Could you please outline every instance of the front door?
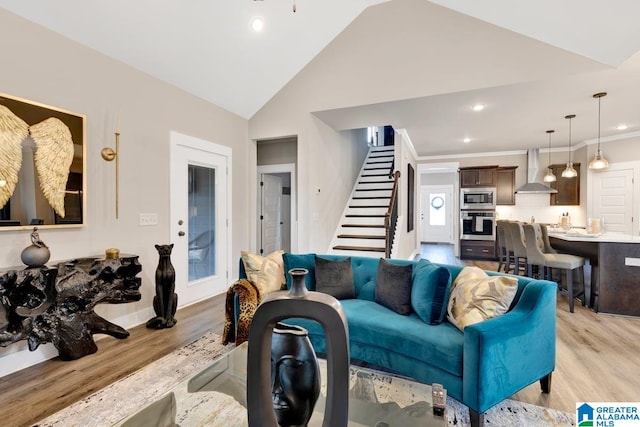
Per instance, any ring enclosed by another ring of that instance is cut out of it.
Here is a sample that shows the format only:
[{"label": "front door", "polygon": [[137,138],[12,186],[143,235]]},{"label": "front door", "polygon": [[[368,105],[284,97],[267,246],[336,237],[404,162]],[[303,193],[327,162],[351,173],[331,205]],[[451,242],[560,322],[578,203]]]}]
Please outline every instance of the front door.
[{"label": "front door", "polygon": [[228,286],[229,256],[230,237],[229,232],[230,204],[228,198],[228,166],[231,161],[231,149],[211,142],[173,132],[171,132],[171,162],[170,225],[171,241],[174,245],[172,256],[172,260],[176,273],[176,291],[180,306],[224,292]]},{"label": "front door", "polygon": [[453,243],[453,186],[423,186],[421,189],[421,212],[420,217],[422,230],[421,237],[421,241],[426,242],[430,242]]}]

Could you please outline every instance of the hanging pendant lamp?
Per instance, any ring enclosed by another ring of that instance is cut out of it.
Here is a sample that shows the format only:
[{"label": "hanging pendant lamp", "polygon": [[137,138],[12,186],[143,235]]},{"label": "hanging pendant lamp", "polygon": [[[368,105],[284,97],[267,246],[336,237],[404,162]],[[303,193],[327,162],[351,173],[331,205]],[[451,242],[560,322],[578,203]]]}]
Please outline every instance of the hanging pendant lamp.
[{"label": "hanging pendant lamp", "polygon": [[589,164],[589,169],[596,169],[596,170],[608,168],[610,163],[602,156],[600,146],[600,141],[601,117],[600,108],[601,98],[608,94],[605,92],[601,92],[593,95],[593,97],[598,99],[598,141],[597,150],[595,155],[593,159]]},{"label": "hanging pendant lamp", "polygon": [[550,166],[551,166],[550,154],[551,148],[551,134],[554,133],[554,130],[547,130],[546,132],[548,135],[549,142],[548,153],[548,164],[549,164],[547,173],[545,174],[543,178],[543,182],[555,182],[557,179]]},{"label": "hanging pendant lamp", "polygon": [[571,120],[576,117],[575,114],[565,116],[565,119],[569,119],[569,160],[566,167],[562,172],[561,176],[565,178],[573,178],[577,176],[577,171],[573,168],[573,164],[571,160]]}]

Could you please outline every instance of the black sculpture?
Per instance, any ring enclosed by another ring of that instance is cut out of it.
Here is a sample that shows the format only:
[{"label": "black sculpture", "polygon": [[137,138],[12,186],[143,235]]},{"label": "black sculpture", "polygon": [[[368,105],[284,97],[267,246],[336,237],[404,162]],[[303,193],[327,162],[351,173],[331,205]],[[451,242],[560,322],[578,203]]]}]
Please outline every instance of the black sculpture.
[{"label": "black sculpture", "polygon": [[59,263],[55,269],[47,266],[0,272],[0,302],[6,314],[6,322],[0,328],[0,346],[5,347],[15,342],[26,339],[30,350],[35,351],[40,344],[52,342],[59,352],[59,357],[63,360],[73,360],[98,351],[92,334],[106,334],[121,339],[128,337],[130,333],[123,328],[102,318],[93,311],[98,303],[126,303],[141,300],[140,290],[141,280],[135,276],[142,270],[137,256],[122,256],[118,259],[83,258]]},{"label": "black sculpture", "polygon": [[174,245],[154,245],[159,254],[159,262],[155,274],[155,280],[156,296],[154,297],[153,304],[156,316],[146,323],[147,328],[161,329],[173,327],[177,321],[174,316],[176,312],[178,297],[175,292],[175,270],[171,262],[170,256]]},{"label": "black sculpture", "polygon": [[279,322],[273,330],[271,349],[271,358],[272,396],[275,415],[279,426],[306,426],[313,413],[314,408],[320,392],[321,381],[319,364],[306,329],[295,325],[289,325]]}]

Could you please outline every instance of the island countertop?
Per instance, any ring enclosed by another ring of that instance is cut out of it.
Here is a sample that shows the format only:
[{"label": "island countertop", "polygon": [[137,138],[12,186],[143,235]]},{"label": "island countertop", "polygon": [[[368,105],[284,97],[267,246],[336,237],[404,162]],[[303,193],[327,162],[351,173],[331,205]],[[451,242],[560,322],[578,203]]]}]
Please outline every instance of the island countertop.
[{"label": "island countertop", "polygon": [[611,232],[597,235],[585,234],[577,232],[565,232],[553,231],[550,228],[549,232],[549,236],[571,242],[591,242],[614,243],[640,243],[640,236],[628,234]]}]

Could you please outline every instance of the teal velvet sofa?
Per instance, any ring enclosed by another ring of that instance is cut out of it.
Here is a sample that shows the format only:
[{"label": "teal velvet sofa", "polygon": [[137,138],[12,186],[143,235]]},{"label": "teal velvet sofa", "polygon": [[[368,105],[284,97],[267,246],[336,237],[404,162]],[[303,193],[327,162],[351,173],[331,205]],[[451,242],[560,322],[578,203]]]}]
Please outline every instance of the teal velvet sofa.
[{"label": "teal velvet sofa", "polygon": [[[379,258],[355,257],[351,258],[356,298],[340,300],[347,317],[351,359],[373,367],[406,376],[426,384],[441,383],[449,395],[469,407],[472,425],[483,424],[482,414],[488,409],[538,380],[544,392],[550,392],[551,374],[555,367],[556,343],[556,283],[518,276],[518,290],[508,312],[497,317],[467,326],[463,333],[445,318],[440,324],[428,324],[414,312],[403,316],[376,302],[374,297]],[[285,273],[292,268],[305,268],[310,271],[306,285],[311,290],[315,290],[314,254],[284,254]],[[316,352],[323,354],[326,350],[322,325],[308,319],[288,319],[286,323],[292,323],[306,328]],[[436,264],[449,269],[452,282],[463,267],[450,265]],[[416,266],[418,261],[388,260],[395,264]],[[344,260],[345,256],[329,255],[317,255],[328,260]],[[240,276],[244,277],[244,268],[240,262]],[[485,272],[489,275],[501,275],[495,272]]]}]

